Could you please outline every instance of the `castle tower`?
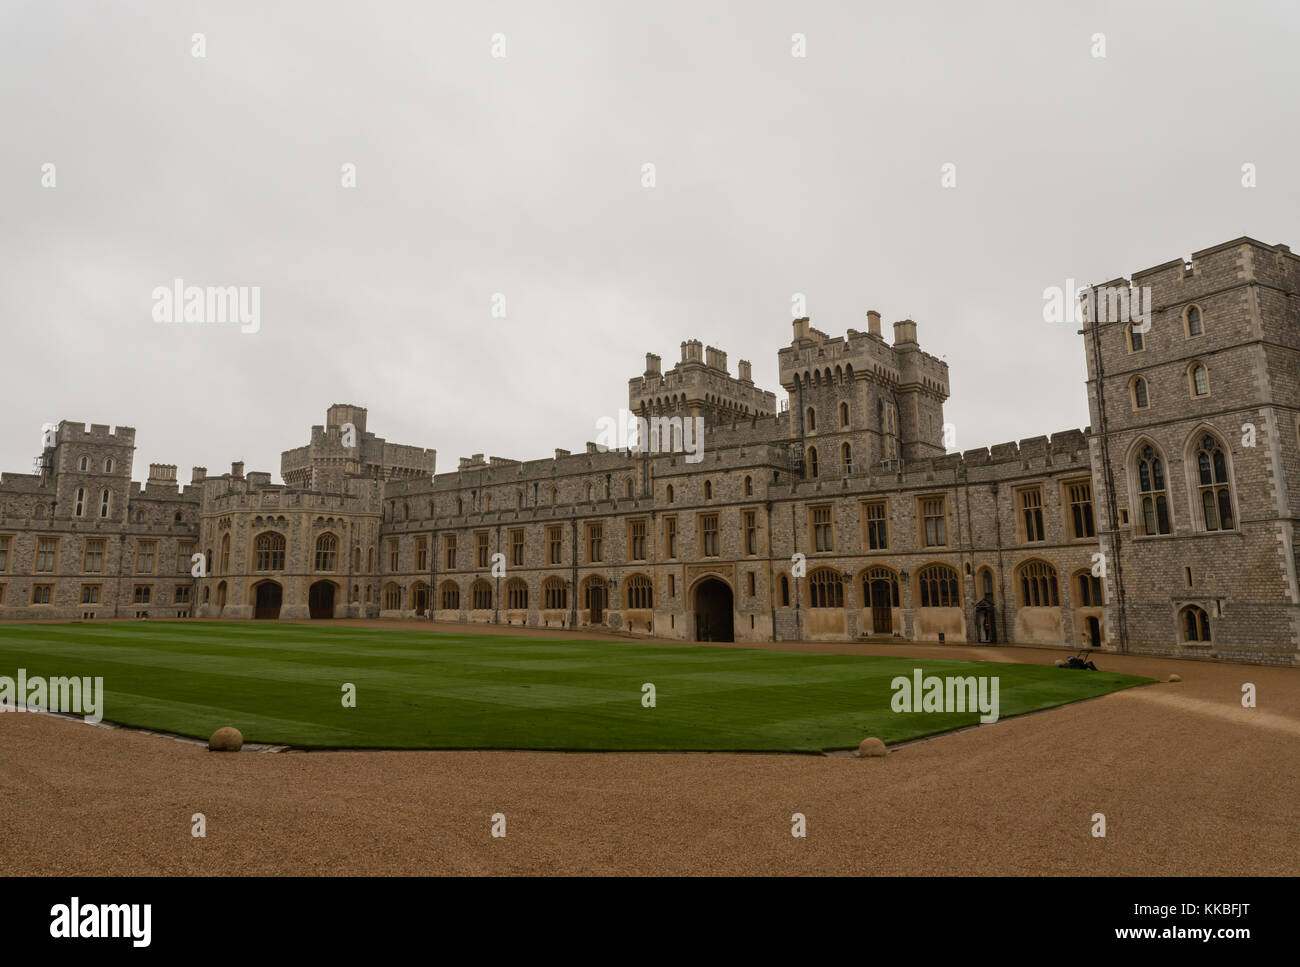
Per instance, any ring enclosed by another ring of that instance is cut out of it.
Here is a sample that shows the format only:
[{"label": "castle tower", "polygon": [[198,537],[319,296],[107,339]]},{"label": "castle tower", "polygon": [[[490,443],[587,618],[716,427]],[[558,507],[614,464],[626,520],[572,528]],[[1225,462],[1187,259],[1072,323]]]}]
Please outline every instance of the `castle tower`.
[{"label": "castle tower", "polygon": [[943,404],[948,397],[947,365],[918,348],[915,323],[908,319],[894,324],[894,346],[886,344],[880,334],[880,314],[868,312],[868,333],[850,329],[844,337],[832,338],[812,327],[808,318],[794,319],[792,345],[779,351],[781,383],[789,395],[790,433],[805,476],[848,475],[883,466],[900,467],[902,462],[929,459],[943,455]]},{"label": "castle tower", "polygon": [[1295,522],[1300,516],[1300,393],[1294,375],[1300,311],[1300,260],[1286,248],[1242,238],[1104,284],[1084,307],[1097,541],[1105,560],[1107,638],[1125,650],[1142,651],[1173,642],[1186,655],[1248,654],[1253,660],[1291,662],[1300,646],[1300,590],[1297,586]]}]

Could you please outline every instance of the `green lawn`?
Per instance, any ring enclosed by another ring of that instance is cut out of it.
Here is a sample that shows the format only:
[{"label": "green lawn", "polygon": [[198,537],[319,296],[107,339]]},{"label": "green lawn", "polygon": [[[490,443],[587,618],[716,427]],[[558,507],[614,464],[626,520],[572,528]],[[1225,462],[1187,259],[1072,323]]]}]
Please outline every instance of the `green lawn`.
[{"label": "green lawn", "polygon": [[[1001,718],[1042,709],[1144,683],[1150,680],[1104,672],[1069,671],[1051,666],[810,654],[695,646],[449,634],[317,624],[143,622],[0,625],[0,675],[104,677],[104,720],[204,738],[221,726],[235,725],[248,741],[324,748],[510,748],[514,749],[812,751],[854,747],[869,734],[891,743],[977,723],[979,714],[899,713],[891,711],[891,679],[920,667],[926,675],[998,675]],[[657,707],[642,707],[642,684],[655,684]],[[343,683],[357,688],[357,708],[342,707]]]}]

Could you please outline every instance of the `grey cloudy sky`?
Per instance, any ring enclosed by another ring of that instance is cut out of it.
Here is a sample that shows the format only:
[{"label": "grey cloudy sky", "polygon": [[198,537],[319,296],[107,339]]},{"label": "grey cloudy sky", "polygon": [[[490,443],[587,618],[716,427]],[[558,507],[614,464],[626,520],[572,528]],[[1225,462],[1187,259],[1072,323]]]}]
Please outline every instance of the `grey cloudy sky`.
[{"label": "grey cloudy sky", "polygon": [[[224,472],[233,458],[278,475],[280,450],[302,444],[331,401],[368,405],[371,429],[392,441],[438,448],[440,472],[474,451],[529,460],[594,439],[596,418],[616,414],[650,350],[671,366],[690,337],[752,361],[755,382],[778,393],[775,351],[790,340],[791,294],[805,292],[814,326],[833,335],[865,326],[865,310],[917,321],[921,346],[949,362],[952,396],[945,410],[961,449],[1087,425],[1083,352],[1074,327],[1043,323],[1043,289],[1070,279],[1101,282],[1243,235],[1296,245],[1300,5],[1293,2],[1047,3],[565,3],[145,2],[128,5],[6,1],[0,7],[0,302],[6,420],[0,426],[0,469],[28,472],[45,422],[67,419],[137,427],[136,478],[154,461]],[[261,286],[261,330],[153,323],[151,292],[179,277],[191,284]],[[940,166],[957,165],[957,188],[940,187]],[[1241,187],[1241,165],[1257,165],[1258,188]],[[357,188],[340,187],[340,167],[357,165]],[[806,34],[806,58],[791,56],[792,33]],[[656,164],[657,187],[641,187],[644,162]],[[56,164],[56,188],[41,187],[43,164]],[[506,319],[490,315],[495,292],[506,295]],[[1105,33],[1106,58],[1092,57],[1092,34]],[[191,56],[191,36],[206,35],[206,58]],[[490,56],[495,33],[505,34],[505,58]]]}]

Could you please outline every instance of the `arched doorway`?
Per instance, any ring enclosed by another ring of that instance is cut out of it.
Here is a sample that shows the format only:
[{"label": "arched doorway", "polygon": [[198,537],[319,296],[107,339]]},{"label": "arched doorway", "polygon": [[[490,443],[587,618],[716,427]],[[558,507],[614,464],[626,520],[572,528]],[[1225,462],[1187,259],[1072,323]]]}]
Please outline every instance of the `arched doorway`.
[{"label": "arched doorway", "polygon": [[584,603],[589,612],[588,620],[590,624],[602,624],[605,619],[605,611],[608,605],[608,589],[604,579],[597,575],[588,579],[585,588],[585,599]]},{"label": "arched doorway", "polygon": [[329,581],[318,581],[309,588],[309,611],[311,619],[329,619],[334,617],[335,585]]},{"label": "arched doorway", "polygon": [[256,585],[254,619],[278,619],[282,602],[282,587],[274,581],[265,581]]},{"label": "arched doorway", "polygon": [[696,625],[696,641],[734,642],[734,607],[732,589],[724,582],[713,577],[702,581],[697,585],[694,598]]}]

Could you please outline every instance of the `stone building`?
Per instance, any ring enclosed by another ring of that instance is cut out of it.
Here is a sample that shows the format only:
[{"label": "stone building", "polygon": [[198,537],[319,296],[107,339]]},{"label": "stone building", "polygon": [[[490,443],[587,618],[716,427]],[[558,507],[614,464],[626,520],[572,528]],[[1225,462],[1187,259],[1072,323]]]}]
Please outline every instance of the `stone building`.
[{"label": "stone building", "polygon": [[[280,485],[238,463],[219,478],[195,467],[190,485],[178,488],[174,467],[153,464],[145,487],[130,482],[134,430],[60,423],[31,474],[0,477],[0,619],[133,617],[312,618],[380,616],[557,628],[592,627],[691,640],[889,640],[1027,643],[1292,664],[1300,653],[1300,606],[1293,527],[1300,511],[1299,263],[1288,249],[1242,238],[1108,284],[1108,294],[1149,288],[1154,309],[1148,328],[1084,306],[1091,427],[953,454],[944,445],[947,364],[921,349],[912,320],[897,321],[887,343],[876,312],[867,313],[867,329],[832,338],[799,318],[778,357],[783,399],[755,386],[746,360],[732,377],[725,352],[690,339],[667,374],[654,353],[628,387],[628,410],[651,428],[645,451],[597,446],[530,462],[476,454],[437,474],[435,451],[388,443],[367,430],[365,408],[337,403],[304,447],[283,452]],[[681,433],[696,418],[705,428],[700,452],[690,452]]]}]

